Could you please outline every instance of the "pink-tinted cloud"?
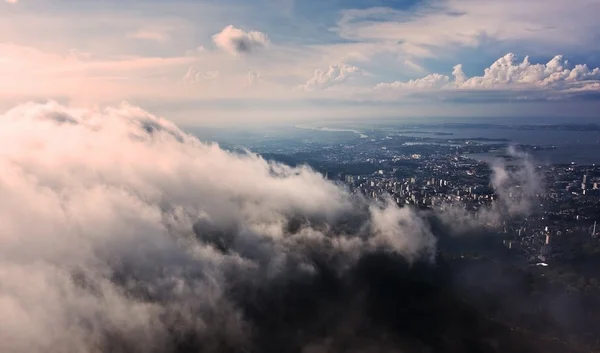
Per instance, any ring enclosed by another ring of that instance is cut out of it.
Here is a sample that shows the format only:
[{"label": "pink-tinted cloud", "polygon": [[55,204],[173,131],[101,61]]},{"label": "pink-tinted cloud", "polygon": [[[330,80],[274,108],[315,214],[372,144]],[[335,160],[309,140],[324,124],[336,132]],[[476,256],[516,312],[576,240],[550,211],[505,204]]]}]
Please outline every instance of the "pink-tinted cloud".
[{"label": "pink-tinted cloud", "polygon": [[[148,77],[163,75],[168,80],[172,71],[190,63],[196,59],[189,57],[141,57],[135,56],[109,57],[96,57],[90,54],[73,50],[60,55],[55,53],[45,52],[34,48],[5,43],[0,45],[0,57],[2,61],[0,68],[0,75],[4,78],[0,82],[0,97],[19,96],[25,95],[46,97],[67,96],[71,97],[84,95],[92,99],[105,99],[108,95],[118,99],[136,92],[142,94],[150,90],[157,91],[163,90],[157,85],[148,86],[140,83]],[[159,83],[160,77],[154,81]]]}]

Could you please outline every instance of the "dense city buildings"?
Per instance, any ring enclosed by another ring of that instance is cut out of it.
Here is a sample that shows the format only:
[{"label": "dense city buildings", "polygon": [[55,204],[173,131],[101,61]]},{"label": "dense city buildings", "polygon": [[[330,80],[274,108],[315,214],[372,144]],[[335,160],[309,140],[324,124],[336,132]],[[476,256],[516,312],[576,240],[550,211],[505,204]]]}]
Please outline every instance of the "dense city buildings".
[{"label": "dense city buildings", "polygon": [[[370,205],[396,205],[410,215],[417,212],[436,237],[437,265],[447,266],[450,285],[464,300],[495,321],[507,324],[512,332],[536,333],[536,344],[547,338],[553,348],[558,343],[587,352],[600,350],[600,328],[593,324],[600,315],[600,226],[600,171],[598,149],[600,145],[600,127],[579,127],[575,125],[513,126],[465,125],[461,127],[407,126],[390,124],[385,126],[353,127],[336,129],[279,128],[252,132],[237,130],[197,132],[201,138],[218,142],[220,146],[246,156],[249,149],[255,157],[292,166],[308,166],[355,197],[368,199]],[[548,131],[553,136],[572,136],[563,140],[547,138]],[[522,137],[520,142],[508,138],[517,133]]]},{"label": "dense city buildings", "polygon": [[[510,224],[498,224],[505,238],[505,244],[512,249],[516,249],[532,258],[547,261],[570,255],[561,247],[566,237],[595,237],[594,225],[600,216],[600,196],[598,188],[598,179],[587,176],[600,174],[600,167],[565,165],[556,166],[539,166],[537,172],[543,175],[544,186],[539,194],[535,195],[535,204],[530,215],[523,219],[515,220]],[[350,192],[360,194],[373,199],[390,198],[400,205],[408,205],[421,208],[442,208],[450,204],[458,204],[474,212],[483,207],[487,207],[494,203],[497,196],[489,182],[491,171],[485,162],[481,162],[462,156],[441,156],[418,165],[412,177],[394,177],[395,169],[391,167],[368,175],[327,174],[327,177],[347,187]]]},{"label": "dense city buildings", "polygon": [[[512,253],[512,258],[527,259],[534,263],[551,264],[561,259],[576,258],[581,251],[595,251],[600,248],[594,227],[595,222],[600,221],[600,167],[592,163],[569,162],[570,157],[580,156],[588,149],[587,159],[594,161],[595,137],[587,137],[591,144],[580,147],[568,145],[514,143],[503,137],[464,137],[474,133],[493,136],[492,131],[501,130],[509,135],[514,130],[538,132],[538,126],[478,126],[454,124],[451,129],[426,126],[410,126],[394,125],[337,131],[301,129],[280,129],[262,134],[228,132],[227,137],[219,137],[220,144],[233,150],[249,148],[269,160],[275,160],[290,165],[306,164],[352,193],[376,200],[389,199],[403,206],[434,210],[457,205],[474,214],[481,208],[492,207],[498,196],[492,182],[494,165],[510,171],[534,173],[538,180],[523,185],[513,184],[515,193],[528,193],[531,200],[530,211],[526,217],[512,218],[502,224],[488,224],[499,231],[498,237]],[[584,132],[576,125],[543,126],[542,131]],[[588,128],[588,133],[597,134],[599,130]],[[527,162],[528,171],[518,171]],[[507,198],[520,197],[509,192]]]}]

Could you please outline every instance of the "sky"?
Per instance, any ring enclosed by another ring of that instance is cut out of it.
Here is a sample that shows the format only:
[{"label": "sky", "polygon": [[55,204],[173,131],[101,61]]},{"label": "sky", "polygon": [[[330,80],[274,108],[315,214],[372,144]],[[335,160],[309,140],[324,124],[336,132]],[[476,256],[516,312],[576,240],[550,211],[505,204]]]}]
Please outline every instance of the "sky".
[{"label": "sky", "polygon": [[126,101],[184,125],[234,124],[342,118],[373,118],[447,116],[597,117],[600,110],[600,35],[600,0],[503,0],[253,0],[1,0],[0,13],[0,110],[5,110],[23,102],[52,100],[75,106],[102,107]]}]

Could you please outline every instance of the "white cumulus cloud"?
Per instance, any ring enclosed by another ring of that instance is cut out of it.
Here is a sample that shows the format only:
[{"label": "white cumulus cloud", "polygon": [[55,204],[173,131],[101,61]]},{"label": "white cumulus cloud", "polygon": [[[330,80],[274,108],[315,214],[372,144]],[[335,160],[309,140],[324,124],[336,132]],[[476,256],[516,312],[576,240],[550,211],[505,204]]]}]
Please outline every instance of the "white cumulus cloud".
[{"label": "white cumulus cloud", "polygon": [[585,64],[572,65],[561,55],[556,56],[546,63],[533,64],[527,56],[520,62],[515,54],[509,53],[495,61],[492,65],[485,69],[483,75],[468,77],[464,72],[461,64],[454,66],[451,76],[435,73],[422,78],[406,81],[397,81],[389,83],[381,83],[375,86],[375,90],[392,90],[429,89],[456,90],[497,90],[518,91],[521,96],[528,92],[545,95],[550,97],[561,92],[587,92],[598,91],[600,78],[600,68],[590,68]]},{"label": "white cumulus cloud", "polygon": [[327,70],[319,69],[315,70],[313,77],[309,79],[306,83],[300,86],[300,88],[309,91],[317,89],[324,89],[344,82],[350,78],[361,74],[361,70],[355,66],[342,63],[338,64],[330,65]]},{"label": "white cumulus cloud", "polygon": [[570,69],[568,61],[561,55],[557,55],[545,64],[533,64],[529,61],[529,57],[525,57],[522,62],[519,62],[515,54],[509,53],[495,62],[488,68],[485,69],[483,76],[477,76],[466,79],[466,77],[460,68],[455,68],[454,74],[457,79],[455,83],[458,87],[465,88],[489,88],[516,85],[525,85],[548,86],[556,85],[567,86],[574,83],[600,79],[600,68],[589,69],[587,65],[576,65]]},{"label": "white cumulus cloud", "polygon": [[218,47],[232,55],[247,54],[252,53],[265,48],[269,45],[269,39],[266,34],[258,31],[254,31],[246,32],[231,25],[229,25],[220,32],[216,34],[212,37],[213,41]]}]

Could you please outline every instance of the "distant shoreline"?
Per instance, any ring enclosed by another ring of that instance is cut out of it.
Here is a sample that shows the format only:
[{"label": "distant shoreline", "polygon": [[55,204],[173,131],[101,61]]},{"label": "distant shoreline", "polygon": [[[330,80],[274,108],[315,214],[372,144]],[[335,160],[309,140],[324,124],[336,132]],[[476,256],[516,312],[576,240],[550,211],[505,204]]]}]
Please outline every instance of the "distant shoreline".
[{"label": "distant shoreline", "polygon": [[337,128],[321,127],[312,127],[299,125],[295,125],[294,127],[300,129],[304,129],[320,131],[337,132],[350,132],[359,135],[360,138],[368,138],[368,135],[364,134],[361,132],[356,130],[350,129]]}]

